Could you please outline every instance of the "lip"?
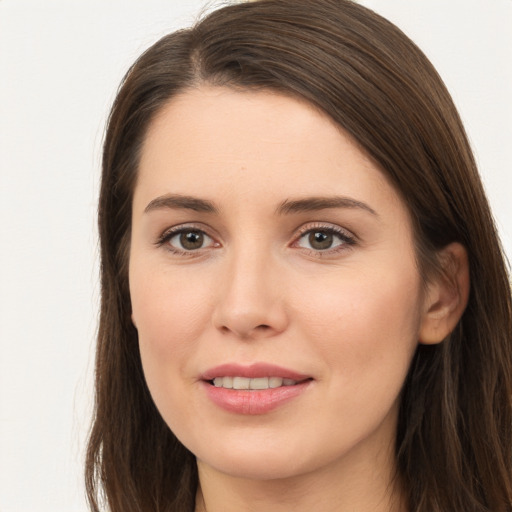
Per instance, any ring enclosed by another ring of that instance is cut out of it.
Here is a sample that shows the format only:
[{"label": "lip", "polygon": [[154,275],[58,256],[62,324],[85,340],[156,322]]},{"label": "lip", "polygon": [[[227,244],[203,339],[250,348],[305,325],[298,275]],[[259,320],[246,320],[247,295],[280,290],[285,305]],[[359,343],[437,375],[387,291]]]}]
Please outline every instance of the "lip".
[{"label": "lip", "polygon": [[238,364],[230,363],[220,365],[208,370],[201,375],[201,380],[210,381],[217,377],[231,376],[233,377],[237,376],[249,378],[274,377],[280,377],[290,379],[297,381],[301,381],[312,378],[311,376],[302,374],[286,368],[272,364],[260,362],[252,364],[247,366]]},{"label": "lip", "polygon": [[[208,398],[217,406],[228,412],[243,415],[259,415],[271,412],[303,394],[312,382],[311,376],[305,375],[283,367],[265,363],[257,363],[247,366],[236,364],[224,364],[208,370],[201,376],[202,385]],[[236,390],[213,386],[211,382],[214,377],[237,376],[249,378],[272,377],[280,377],[297,381],[298,384],[260,390]]]}]

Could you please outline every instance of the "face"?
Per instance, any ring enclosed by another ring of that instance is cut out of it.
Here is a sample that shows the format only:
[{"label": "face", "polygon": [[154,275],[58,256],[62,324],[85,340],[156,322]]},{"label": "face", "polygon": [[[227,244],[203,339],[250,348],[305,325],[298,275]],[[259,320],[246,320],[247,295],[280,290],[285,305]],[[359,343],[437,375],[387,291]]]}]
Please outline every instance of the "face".
[{"label": "face", "polygon": [[188,91],[170,101],[153,122],[145,140],[134,197],[129,275],[134,323],[138,331],[143,368],[152,397],[166,423],[203,466],[228,474],[261,479],[283,478],[333,468],[351,468],[374,464],[381,454],[392,450],[396,426],[398,397],[416,347],[423,314],[421,282],[416,264],[410,219],[406,207],[380,171],[336,125],[310,105],[272,92],[245,92],[205,87]]}]

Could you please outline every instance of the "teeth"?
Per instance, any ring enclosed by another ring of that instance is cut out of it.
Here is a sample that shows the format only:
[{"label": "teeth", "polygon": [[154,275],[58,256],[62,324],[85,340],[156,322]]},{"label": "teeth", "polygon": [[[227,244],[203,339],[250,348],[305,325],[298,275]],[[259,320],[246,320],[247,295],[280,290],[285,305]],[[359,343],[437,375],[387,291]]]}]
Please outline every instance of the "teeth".
[{"label": "teeth", "polygon": [[270,388],[275,388],[279,387],[283,385],[283,379],[279,377],[269,377],[268,381],[269,387]]},{"label": "teeth", "polygon": [[249,386],[250,389],[255,390],[268,389],[269,387],[269,379],[266,377],[262,378],[256,378],[250,379]]},{"label": "teeth", "polygon": [[246,390],[250,388],[250,379],[241,377],[233,377],[233,389],[242,390]]},{"label": "teeth", "polygon": [[226,376],[224,377],[217,377],[212,380],[215,387],[222,387],[227,389],[244,390],[261,390],[277,388],[283,386],[291,386],[296,384],[298,382],[293,380],[279,377],[271,377],[251,378]]}]

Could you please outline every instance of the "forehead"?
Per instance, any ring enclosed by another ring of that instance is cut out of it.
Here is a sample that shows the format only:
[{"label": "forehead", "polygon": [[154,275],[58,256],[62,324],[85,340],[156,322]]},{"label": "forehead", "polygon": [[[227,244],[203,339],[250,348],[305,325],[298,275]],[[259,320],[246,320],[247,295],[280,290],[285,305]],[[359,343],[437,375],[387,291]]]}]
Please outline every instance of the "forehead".
[{"label": "forehead", "polygon": [[[160,111],[151,124],[146,137],[145,154],[160,142],[168,144],[169,150],[179,145],[180,151],[203,149],[213,153],[220,151],[227,156],[243,156],[248,159],[269,158],[277,156],[287,144],[303,139],[316,140],[323,138],[326,143],[330,136],[342,131],[332,120],[313,105],[303,100],[269,90],[256,91],[235,89],[224,87],[203,86],[198,88],[190,89],[172,98]],[[295,152],[297,158],[305,156],[300,150],[305,148],[296,147]],[[266,153],[262,154],[264,148]]]},{"label": "forehead", "polygon": [[220,87],[201,87],[188,90],[172,99],[159,113],[150,125],[143,147],[139,169],[139,177],[135,195],[149,200],[163,193],[214,195],[227,199],[253,199],[257,197],[282,201],[282,196],[349,194],[370,197],[378,192],[382,199],[397,202],[397,195],[381,171],[346,133],[327,116],[309,103],[271,91],[241,91]]}]

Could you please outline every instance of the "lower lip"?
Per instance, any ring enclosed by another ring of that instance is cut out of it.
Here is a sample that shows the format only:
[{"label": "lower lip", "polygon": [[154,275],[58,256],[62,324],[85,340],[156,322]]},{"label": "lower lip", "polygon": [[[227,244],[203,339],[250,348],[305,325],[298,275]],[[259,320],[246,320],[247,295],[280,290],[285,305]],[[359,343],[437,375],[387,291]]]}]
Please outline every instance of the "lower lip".
[{"label": "lower lip", "polygon": [[308,380],[291,386],[284,386],[262,390],[236,390],[213,386],[208,382],[204,382],[205,389],[207,394],[213,403],[225,410],[232,413],[247,415],[255,415],[268,413],[276,409],[301,395],[312,381]]}]

